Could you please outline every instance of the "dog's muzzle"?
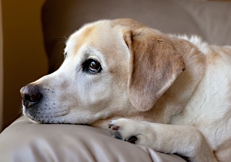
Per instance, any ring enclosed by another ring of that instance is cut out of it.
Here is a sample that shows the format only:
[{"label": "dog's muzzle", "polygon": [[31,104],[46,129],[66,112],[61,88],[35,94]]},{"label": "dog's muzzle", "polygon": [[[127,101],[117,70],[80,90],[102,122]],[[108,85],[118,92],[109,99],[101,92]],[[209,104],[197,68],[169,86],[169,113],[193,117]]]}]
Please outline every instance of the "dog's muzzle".
[{"label": "dog's muzzle", "polygon": [[22,98],[22,104],[27,108],[29,108],[36,104],[40,101],[43,96],[38,85],[32,84],[30,84],[26,86],[21,88],[20,91]]}]

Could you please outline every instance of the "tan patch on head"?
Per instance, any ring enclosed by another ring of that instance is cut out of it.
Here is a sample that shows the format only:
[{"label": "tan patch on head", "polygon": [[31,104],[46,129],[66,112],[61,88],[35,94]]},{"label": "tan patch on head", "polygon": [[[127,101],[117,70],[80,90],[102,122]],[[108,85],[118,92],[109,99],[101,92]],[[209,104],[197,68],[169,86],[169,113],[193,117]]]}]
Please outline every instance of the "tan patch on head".
[{"label": "tan patch on head", "polygon": [[74,34],[69,38],[69,42],[73,41],[73,47],[74,45],[73,51],[74,49],[73,54],[76,54],[77,52],[80,48],[81,47],[82,47],[84,43],[85,45],[85,43],[90,41],[92,36],[94,32],[96,27],[93,25],[86,26],[88,25],[86,25],[77,32]]},{"label": "tan patch on head", "polygon": [[116,19],[111,21],[112,27],[117,26],[127,27],[125,28],[128,30],[133,29],[133,30],[145,27],[146,26],[142,24],[131,19],[127,18],[123,19]]}]

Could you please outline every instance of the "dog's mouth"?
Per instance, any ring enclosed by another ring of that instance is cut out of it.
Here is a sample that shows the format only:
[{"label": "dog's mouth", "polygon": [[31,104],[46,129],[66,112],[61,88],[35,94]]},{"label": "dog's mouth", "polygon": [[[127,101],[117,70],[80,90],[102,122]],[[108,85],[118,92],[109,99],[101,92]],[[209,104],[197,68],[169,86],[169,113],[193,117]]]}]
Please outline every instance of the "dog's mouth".
[{"label": "dog's mouth", "polygon": [[27,117],[34,122],[39,123],[49,124],[58,123],[65,123],[63,117],[69,113],[69,110],[67,109],[65,109],[57,111],[57,110],[55,111],[51,109],[41,108],[29,107],[28,109],[24,104],[23,107],[23,115]]},{"label": "dog's mouth", "polygon": [[89,126],[90,124],[86,122],[88,120],[76,120],[76,118],[71,118],[74,120],[70,120],[68,117],[69,113],[70,113],[69,109],[63,109],[58,111],[56,110],[57,111],[52,110],[54,111],[49,110],[45,111],[44,108],[39,108],[43,110],[38,111],[39,109],[34,107],[32,108],[26,108],[23,104],[23,115],[30,119],[33,123],[42,124],[65,124],[78,125],[82,125]]}]

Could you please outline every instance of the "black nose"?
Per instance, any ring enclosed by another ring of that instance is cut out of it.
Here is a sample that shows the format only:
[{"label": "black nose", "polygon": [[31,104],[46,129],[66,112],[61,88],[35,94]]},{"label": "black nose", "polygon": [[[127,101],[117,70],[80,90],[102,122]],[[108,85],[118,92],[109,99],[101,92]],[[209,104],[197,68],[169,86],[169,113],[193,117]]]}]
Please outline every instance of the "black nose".
[{"label": "black nose", "polygon": [[21,93],[23,105],[28,108],[38,103],[42,97],[42,92],[41,94],[40,89],[38,85],[32,84],[30,84],[26,86],[22,88],[21,87],[20,93]]}]

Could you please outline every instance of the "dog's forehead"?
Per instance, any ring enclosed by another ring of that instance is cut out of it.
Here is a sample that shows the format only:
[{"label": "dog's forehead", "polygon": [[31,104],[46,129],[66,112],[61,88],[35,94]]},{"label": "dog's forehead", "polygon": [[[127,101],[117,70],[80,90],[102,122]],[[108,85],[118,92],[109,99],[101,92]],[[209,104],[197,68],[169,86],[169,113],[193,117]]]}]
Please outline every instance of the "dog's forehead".
[{"label": "dog's forehead", "polygon": [[122,36],[121,32],[117,29],[115,31],[114,26],[113,27],[111,21],[107,20],[101,20],[103,21],[99,21],[85,25],[77,31],[70,36],[66,44],[66,52],[70,53],[74,53],[76,54],[77,52],[82,46],[87,44],[88,45],[92,47],[103,48],[107,47],[108,48],[112,48],[109,46],[111,46],[117,41],[119,37],[123,37]]}]

